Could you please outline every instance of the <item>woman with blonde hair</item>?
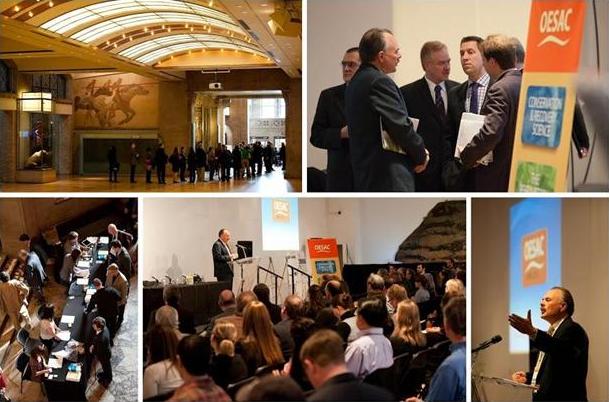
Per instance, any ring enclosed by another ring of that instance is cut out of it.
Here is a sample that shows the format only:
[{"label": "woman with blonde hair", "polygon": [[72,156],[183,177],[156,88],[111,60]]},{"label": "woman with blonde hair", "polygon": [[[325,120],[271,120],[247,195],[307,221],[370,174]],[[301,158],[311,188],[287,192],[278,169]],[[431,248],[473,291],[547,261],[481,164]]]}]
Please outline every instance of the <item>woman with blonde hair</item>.
[{"label": "woman with blonde hair", "polygon": [[421,330],[421,325],[419,311],[417,304],[410,299],[406,299],[397,304],[397,310],[394,316],[395,328],[390,338],[395,356],[408,352],[414,353],[425,348],[427,344],[427,340],[426,336]]},{"label": "woman with blonde hair", "polygon": [[233,322],[221,321],[216,323],[212,331],[210,341],[213,352],[210,368],[210,374],[216,384],[226,390],[229,384],[237,382],[247,377],[247,368],[244,360],[239,354],[235,354],[235,346],[238,336],[238,332]]},{"label": "woman with blonde hair", "polygon": [[450,279],[446,282],[445,287],[445,293],[451,293],[459,295],[465,296],[465,288],[462,281],[458,279]]},{"label": "woman with blonde hair", "polygon": [[248,370],[250,376],[255,374],[256,369],[262,366],[274,366],[283,363],[283,357],[278,339],[274,333],[269,313],[264,304],[258,301],[252,301],[245,309],[243,315],[243,330],[244,338],[237,343],[237,350],[243,357],[246,363]]}]

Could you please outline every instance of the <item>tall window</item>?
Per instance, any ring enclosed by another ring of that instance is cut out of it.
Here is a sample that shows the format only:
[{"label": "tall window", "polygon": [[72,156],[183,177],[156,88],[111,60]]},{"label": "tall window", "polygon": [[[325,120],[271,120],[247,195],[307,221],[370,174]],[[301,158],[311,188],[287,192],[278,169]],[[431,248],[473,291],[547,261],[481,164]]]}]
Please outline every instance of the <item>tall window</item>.
[{"label": "tall window", "polygon": [[8,92],[12,92],[11,72],[10,68],[4,61],[0,60],[0,93]]},{"label": "tall window", "polygon": [[32,79],[31,92],[48,92],[52,93],[54,99],[67,99],[67,81],[64,75],[40,74],[33,74]]},{"label": "tall window", "polygon": [[248,99],[248,110],[250,119],[264,119],[285,118],[285,102],[283,98],[265,98],[261,99]]}]

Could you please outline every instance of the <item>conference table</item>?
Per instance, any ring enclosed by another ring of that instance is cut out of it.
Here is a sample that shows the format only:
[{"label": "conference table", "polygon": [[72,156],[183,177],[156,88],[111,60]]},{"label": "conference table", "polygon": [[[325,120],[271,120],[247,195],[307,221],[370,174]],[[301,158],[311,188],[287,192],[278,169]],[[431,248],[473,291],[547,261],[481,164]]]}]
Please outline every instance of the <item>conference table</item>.
[{"label": "conference table", "polygon": [[[96,315],[94,311],[87,315],[84,311],[86,306],[85,297],[86,288],[91,287],[92,282],[99,270],[105,263],[105,258],[107,254],[109,238],[100,237],[98,242],[91,246],[91,257],[87,285],[78,285],[74,281],[69,289],[67,302],[63,308],[62,316],[73,316],[74,320],[71,326],[62,322],[58,326],[61,331],[70,331],[70,340],[73,340],[86,344],[92,333],[92,322]],[[86,388],[89,376],[89,362],[86,354],[79,354],[76,362],[68,361],[65,357],[61,368],[54,368],[51,373],[52,377],[44,379],[48,400],[53,401],[86,401]],[[79,382],[66,380],[69,371],[69,366],[73,362],[81,365],[82,369]],[[52,352],[57,352],[63,350],[69,341],[60,341],[54,345]]]},{"label": "conference table", "polygon": [[[230,282],[202,282],[195,284],[179,284],[175,285],[179,291],[180,297],[180,305],[192,312],[194,316],[194,326],[202,325],[207,323],[211,317],[222,312],[217,304],[220,292],[225,289],[230,289]],[[163,296],[163,285],[156,285],[158,286],[144,287],[144,328],[148,328],[150,316],[153,311],[164,305]]]}]

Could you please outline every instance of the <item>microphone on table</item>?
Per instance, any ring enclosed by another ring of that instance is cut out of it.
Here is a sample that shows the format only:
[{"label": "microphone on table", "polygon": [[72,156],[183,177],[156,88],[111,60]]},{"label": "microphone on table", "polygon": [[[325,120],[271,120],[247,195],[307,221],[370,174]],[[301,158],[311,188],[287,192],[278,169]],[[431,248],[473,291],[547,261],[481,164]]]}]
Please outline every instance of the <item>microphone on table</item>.
[{"label": "microphone on table", "polygon": [[160,283],[160,280],[154,276],[152,276],[152,280],[153,278],[155,280],[157,284]]},{"label": "microphone on table", "polygon": [[502,341],[502,339],[501,335],[495,335],[490,339],[481,343],[474,349],[473,349],[471,353],[475,353],[485,349],[493,345]]},{"label": "microphone on table", "polygon": [[166,275],[165,274],[165,279],[166,277],[169,281],[169,284],[172,284],[172,278]]}]

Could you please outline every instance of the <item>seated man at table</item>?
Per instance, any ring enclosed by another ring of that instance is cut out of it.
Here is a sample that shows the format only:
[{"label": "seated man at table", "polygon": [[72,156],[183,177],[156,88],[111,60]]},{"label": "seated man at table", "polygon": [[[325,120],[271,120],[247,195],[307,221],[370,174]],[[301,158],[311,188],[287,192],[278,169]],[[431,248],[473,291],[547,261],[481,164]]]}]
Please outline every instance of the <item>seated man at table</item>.
[{"label": "seated man at table", "polygon": [[125,277],[119,270],[117,264],[112,264],[108,266],[106,282],[104,287],[109,287],[113,288],[117,290],[121,296],[121,299],[118,304],[118,315],[116,327],[116,332],[120,327],[124,317],[124,313],[127,301],[128,293],[128,283]]},{"label": "seated man at table", "polygon": [[121,300],[121,294],[114,288],[110,287],[106,288],[98,278],[94,278],[93,282],[96,292],[92,297],[85,311],[88,315],[95,308],[97,308],[97,316],[100,316],[104,318],[111,337],[111,344],[113,344],[112,340],[116,333],[116,326],[118,314],[118,305]]},{"label": "seated man at table", "polygon": [[106,388],[108,387],[113,378],[112,375],[112,369],[110,361],[111,357],[110,335],[106,325],[105,319],[102,317],[96,317],[93,321],[92,325],[94,333],[91,343],[88,350],[90,354],[98,359],[103,371],[97,374],[97,378],[100,384]]}]

